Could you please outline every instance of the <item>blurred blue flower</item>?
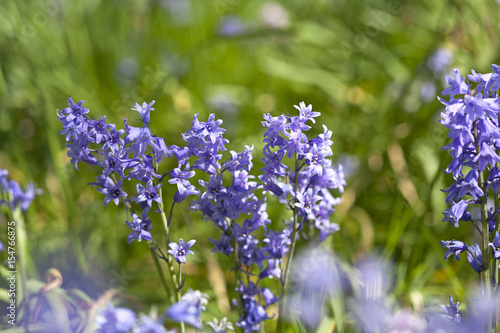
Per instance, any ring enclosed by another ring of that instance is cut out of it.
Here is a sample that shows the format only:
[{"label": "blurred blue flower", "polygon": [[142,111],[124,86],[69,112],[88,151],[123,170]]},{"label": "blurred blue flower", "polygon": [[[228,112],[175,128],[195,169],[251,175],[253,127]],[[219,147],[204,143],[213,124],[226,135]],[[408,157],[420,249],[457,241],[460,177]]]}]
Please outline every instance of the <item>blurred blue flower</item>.
[{"label": "blurred blue flower", "polygon": [[20,206],[22,211],[26,211],[34,199],[36,195],[40,195],[44,192],[40,189],[36,188],[35,184],[29,182],[26,186],[25,191],[23,191],[20,185],[14,180],[8,180],[8,171],[0,168],[0,204],[4,203],[14,209]]},{"label": "blurred blue flower", "polygon": [[136,320],[136,316],[133,311],[125,308],[116,308],[110,305],[109,304],[107,308],[100,311],[99,312],[95,319],[95,323],[99,326],[99,329],[94,332],[98,333],[116,333],[129,332],[135,324]]},{"label": "blurred blue flower", "polygon": [[291,293],[288,297],[285,316],[289,318],[298,317],[303,325],[310,331],[314,331],[318,326],[321,320],[325,315],[325,310],[323,304],[327,298],[339,295],[348,284],[338,264],[330,252],[324,250],[318,247],[311,247],[294,259],[292,268]]},{"label": "blurred blue flower", "polygon": [[166,330],[161,322],[157,320],[153,320],[151,317],[144,315],[140,315],[138,325],[133,328],[133,333],[171,333],[175,333],[175,330],[168,331]]},{"label": "blurred blue flower", "polygon": [[181,297],[181,301],[178,302],[169,307],[166,311],[166,315],[172,320],[178,322],[183,322],[199,329],[202,327],[201,312],[205,310],[205,306],[207,303],[207,295],[202,293],[198,291],[190,291]]},{"label": "blurred blue flower", "polygon": [[421,92],[420,92],[422,100],[427,103],[433,100],[435,100],[436,96],[436,87],[434,82],[430,81],[426,81],[422,83],[421,88]]},{"label": "blurred blue flower", "polygon": [[206,322],[206,325],[210,326],[212,328],[213,332],[214,333],[226,333],[228,329],[229,330],[234,331],[234,328],[231,322],[230,323],[226,317],[225,317],[219,322],[215,317],[212,322]]},{"label": "blurred blue flower", "polygon": [[221,22],[218,28],[218,31],[221,36],[235,36],[240,35],[246,32],[247,28],[245,24],[236,16],[232,15],[228,15],[223,17]]},{"label": "blurred blue flower", "polygon": [[453,59],[453,55],[452,55],[451,51],[445,48],[441,47],[434,52],[429,58],[427,62],[429,69],[433,72],[436,77],[440,77],[442,74],[448,70],[448,67],[451,63]]},{"label": "blurred blue flower", "polygon": [[394,315],[391,319],[389,327],[383,332],[392,333],[408,332],[417,333],[424,333],[428,332],[428,325],[426,320],[416,314],[412,313],[407,310],[403,310]]}]

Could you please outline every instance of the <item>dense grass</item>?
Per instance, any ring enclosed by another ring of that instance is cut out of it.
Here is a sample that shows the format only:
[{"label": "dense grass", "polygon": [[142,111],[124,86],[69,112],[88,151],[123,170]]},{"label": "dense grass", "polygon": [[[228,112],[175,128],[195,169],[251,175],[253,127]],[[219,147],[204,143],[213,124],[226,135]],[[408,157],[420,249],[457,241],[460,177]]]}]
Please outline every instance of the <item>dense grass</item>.
[{"label": "dense grass", "polygon": [[[23,184],[33,180],[43,191],[26,214],[29,249],[33,265],[29,278],[42,281],[45,271],[55,266],[64,275],[63,289],[79,288],[94,299],[110,288],[119,288],[140,311],[147,311],[153,303],[162,311],[169,303],[161,288],[147,245],[126,243],[125,213],[112,205],[103,208],[102,196],[86,184],[95,178],[95,171],[83,166],[79,172],[69,163],[55,110],[65,108],[68,95],[83,101],[96,119],[106,114],[111,122],[122,124],[124,117],[137,117],[129,109],[137,102],[156,100],[152,129],[170,144],[180,142],[195,112],[203,119],[213,112],[223,120],[232,149],[242,149],[246,143],[260,147],[264,130],[260,123],[262,113],[294,112],[292,105],[304,101],[323,114],[319,120],[333,131],[335,159],[348,162],[349,181],[343,201],[334,218],[342,228],[328,244],[339,257],[352,264],[373,252],[394,263],[392,296],[404,306],[421,310],[420,298],[425,306],[447,303],[448,294],[465,301],[470,283],[477,278],[465,261],[444,261],[440,239],[472,240],[471,228],[456,229],[441,222],[445,195],[439,191],[453,182],[440,171],[451,159],[439,148],[447,143],[446,131],[439,123],[440,103],[434,98],[424,102],[420,89],[425,82],[433,82],[439,95],[444,77],[436,77],[428,67],[428,58],[442,46],[454,54],[450,68],[458,67],[464,75],[472,68],[480,72],[489,71],[489,64],[497,62],[499,31],[498,4],[489,2],[380,1],[288,1],[274,4],[275,16],[267,19],[271,4],[262,1],[216,0],[210,2],[84,0],[22,1],[7,0],[0,2],[0,168],[8,169],[12,178]],[[198,239],[197,252],[188,268],[187,287],[208,291],[217,302],[210,305],[209,312],[218,313],[227,309],[227,300],[212,290],[220,273],[231,279],[227,264],[210,255],[211,244],[206,236],[216,232],[185,206],[175,212],[175,238]],[[246,28],[241,34],[227,36],[219,32],[227,17],[238,18]],[[279,224],[280,210],[270,212]],[[1,227],[8,221],[0,216]],[[2,290],[1,301],[8,299]]]}]

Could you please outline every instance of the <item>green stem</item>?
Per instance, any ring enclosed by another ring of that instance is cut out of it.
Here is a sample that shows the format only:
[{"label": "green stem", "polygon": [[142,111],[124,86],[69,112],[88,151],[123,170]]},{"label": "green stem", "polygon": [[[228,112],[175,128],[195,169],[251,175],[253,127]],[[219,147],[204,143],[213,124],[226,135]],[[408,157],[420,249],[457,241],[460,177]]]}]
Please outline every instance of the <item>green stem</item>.
[{"label": "green stem", "polygon": [[[160,196],[160,202],[158,203],[160,210],[160,214],[163,224],[165,232],[167,249],[169,244],[170,236],[169,230],[170,223],[172,219],[173,210],[175,203],[173,200],[168,220],[165,211],[163,201],[163,192],[161,186],[157,194]],[[176,290],[177,302],[180,302],[181,298],[181,293],[179,289],[180,281],[181,280],[177,281],[177,276],[175,271],[174,264],[173,255],[167,252],[166,256],[167,260],[168,270],[171,280],[175,290]],[[181,332],[185,333],[185,326],[183,322],[181,322]],[[158,165],[155,161],[155,172],[158,173]],[[179,271],[179,279],[181,275],[180,268]]]},{"label": "green stem", "polygon": [[161,267],[160,262],[157,255],[154,250],[152,246],[151,247],[151,254],[152,254],[155,265],[165,290],[167,294],[167,297],[171,299],[172,301],[173,293],[167,284],[163,271]]},{"label": "green stem", "polygon": [[[278,333],[282,332],[283,318],[285,301],[286,295],[288,291],[289,277],[291,265],[295,249],[297,235],[298,223],[298,207],[294,206],[298,199],[294,198],[293,207],[293,228],[291,237],[291,241],[290,250],[285,268],[284,276],[282,284],[282,298],[279,305],[279,313],[277,327],[277,331]],[[299,162],[297,157],[297,153],[294,154],[295,168],[294,193],[296,197],[298,190],[299,166]]]}]

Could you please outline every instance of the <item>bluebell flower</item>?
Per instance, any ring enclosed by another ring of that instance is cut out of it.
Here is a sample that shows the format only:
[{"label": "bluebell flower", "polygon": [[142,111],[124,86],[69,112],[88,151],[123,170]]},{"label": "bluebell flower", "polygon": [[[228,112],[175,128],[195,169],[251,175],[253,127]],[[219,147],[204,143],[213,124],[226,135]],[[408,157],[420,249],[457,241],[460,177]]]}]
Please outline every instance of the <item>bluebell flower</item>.
[{"label": "bluebell flower", "polygon": [[177,203],[179,203],[186,199],[189,196],[198,194],[200,192],[192,185],[188,187],[185,187],[182,194],[178,190],[174,195],[174,201]]},{"label": "bluebell flower", "polygon": [[194,254],[194,252],[190,250],[189,249],[193,246],[196,241],[197,240],[190,240],[189,242],[185,243],[185,242],[181,237],[178,244],[174,242],[170,242],[169,246],[171,249],[167,251],[169,253],[173,255],[175,260],[179,263],[186,263],[186,255],[189,254]]},{"label": "bluebell flower", "polygon": [[[321,242],[325,240],[328,236],[340,230],[340,226],[336,223],[332,223],[325,219],[321,220],[319,220],[315,221],[315,226],[319,231],[318,241]],[[329,216],[332,213],[328,213]]]},{"label": "bluebell flower", "polygon": [[150,112],[156,110],[152,107],[155,102],[154,100],[148,104],[145,102],[143,102],[142,106],[137,103],[136,102],[134,106],[135,107],[130,110],[137,111],[140,115],[142,119],[142,120],[145,125],[149,124],[150,120]]},{"label": "bluebell flower", "polygon": [[156,138],[152,136],[150,129],[146,126],[142,127],[132,127],[127,124],[127,119],[125,119],[125,134],[126,132],[125,140],[125,144],[129,144],[131,145],[127,148],[128,152],[132,153],[134,157],[141,156],[145,155],[150,146],[155,152],[160,150],[156,143]]},{"label": "bluebell flower", "polygon": [[219,254],[223,253],[224,255],[229,256],[232,251],[233,253],[233,248],[230,244],[230,242],[234,235],[229,235],[228,237],[225,233],[221,233],[221,235],[219,241],[216,240],[212,238],[208,239],[213,243],[214,247],[212,251],[212,255],[215,252],[219,252]]},{"label": "bluebell flower", "polygon": [[3,243],[0,241],[0,252],[3,251],[4,251],[5,247]]},{"label": "bluebell flower", "polygon": [[279,137],[280,133],[285,133],[285,128],[287,123],[287,119],[285,115],[281,115],[277,117],[273,117],[268,113],[269,114],[264,114],[263,116],[265,120],[261,122],[264,127],[268,127],[264,134],[265,137],[272,139]]},{"label": "bluebell flower", "polygon": [[447,249],[444,255],[445,260],[447,260],[450,255],[454,254],[456,259],[456,260],[460,260],[459,254],[463,252],[467,251],[468,247],[466,244],[460,241],[453,240],[451,241],[441,241],[441,245]]},{"label": "bluebell flower", "polygon": [[492,252],[495,259],[500,259],[500,238],[499,233],[500,232],[496,231],[495,236],[493,242],[491,242],[487,245],[492,247]]},{"label": "bluebell flower", "polygon": [[104,184],[99,185],[103,187],[97,189],[97,191],[101,193],[106,195],[105,199],[104,200],[104,204],[106,205],[111,201],[113,201],[118,207],[119,201],[120,203],[120,198],[128,196],[127,195],[127,193],[122,190],[122,180],[120,180],[115,184],[111,178],[106,176]]},{"label": "bluebell flower", "polygon": [[150,235],[149,231],[143,229],[144,225],[142,219],[139,218],[136,214],[132,214],[132,221],[126,221],[126,223],[132,231],[129,235],[127,240],[130,245],[134,239],[140,242],[142,240],[151,240],[152,238],[151,233]]},{"label": "bluebell flower", "polygon": [[432,54],[427,61],[427,64],[429,68],[436,76],[441,74],[446,71],[447,71],[448,67],[453,59],[453,55],[452,55],[451,51],[443,47],[441,47]]},{"label": "bluebell flower", "polygon": [[468,205],[467,201],[463,200],[461,200],[457,203],[453,203],[451,207],[443,211],[444,217],[442,221],[449,221],[449,222],[451,226],[452,222],[457,229],[459,226],[458,222],[464,215],[466,211]]},{"label": "bluebell flower", "polygon": [[308,166],[306,170],[309,170],[313,172],[313,175],[316,174],[319,176],[322,176],[324,166],[327,165],[327,160],[324,158],[331,155],[330,151],[325,151],[321,149],[314,143],[311,150],[305,154],[305,160]]},{"label": "bluebell flower", "polygon": [[483,264],[483,259],[481,250],[478,244],[474,244],[474,245],[468,247],[467,254],[467,258],[472,268],[478,273],[479,273],[485,269],[484,265]]},{"label": "bluebell flower", "polygon": [[460,304],[460,302],[453,303],[453,299],[451,294],[450,296],[449,301],[449,306],[441,305],[439,305],[439,309],[440,308],[447,314],[441,314],[440,316],[445,319],[454,323],[459,324],[462,322],[461,314],[458,308]]},{"label": "bluebell flower", "polygon": [[198,291],[191,291],[182,296],[181,301],[176,303],[169,307],[166,311],[166,316],[172,320],[178,322],[183,322],[192,326],[199,329],[202,327],[201,312],[205,310],[205,306],[207,303],[207,295],[203,294]]},{"label": "bluebell flower", "polygon": [[106,122],[106,116],[104,116],[99,120],[92,120],[90,123],[90,129],[88,132],[89,137],[91,137],[93,142],[97,143],[98,144],[102,141],[106,141],[109,136],[108,128],[108,124]]},{"label": "bluebell flower", "polygon": [[483,142],[481,145],[480,151],[478,155],[473,159],[473,162],[478,164],[479,170],[480,171],[484,171],[488,163],[490,166],[494,166],[495,164],[500,162],[500,158],[491,147],[487,143]]},{"label": "bluebell flower", "polygon": [[12,198],[11,206],[15,209],[20,205],[22,212],[26,211],[34,199],[37,194],[41,194],[41,190],[36,189],[36,186],[32,183],[28,183],[24,192],[19,184],[15,180],[10,180],[9,184],[10,188],[7,190],[12,194]]},{"label": "bluebell flower", "polygon": [[259,275],[259,278],[263,279],[264,278],[271,278],[276,277],[281,280],[282,275],[281,264],[281,260],[279,259],[268,259],[267,261],[267,265],[266,269],[262,270]]},{"label": "bluebell flower", "polygon": [[320,116],[320,112],[318,112],[312,111],[312,106],[310,103],[307,107],[304,102],[299,102],[299,106],[295,105],[294,106],[298,111],[299,109],[299,120],[303,122],[304,123],[310,120],[314,123],[315,123],[315,119],[313,118]]},{"label": "bluebell flower", "polygon": [[61,111],[57,110],[58,119],[62,122],[65,127],[72,126],[77,126],[81,124],[81,123],[85,121],[84,115],[88,113],[89,109],[81,107],[85,101],[79,101],[76,105],[70,96],[68,100],[69,107],[62,110]]},{"label": "bluebell flower", "polygon": [[211,142],[215,144],[217,137],[224,133],[226,130],[222,128],[218,127],[224,122],[221,119],[215,120],[215,114],[211,113],[213,114],[210,114],[207,122],[201,122],[200,125],[198,134],[204,137],[208,136],[209,137]]},{"label": "bluebell flower", "polygon": [[160,189],[162,184],[158,184],[157,186],[153,186],[153,184],[152,180],[148,181],[145,188],[142,184],[137,184],[137,194],[136,202],[138,203],[142,202],[146,202],[149,207],[151,207],[153,201],[159,203],[157,204],[161,204],[161,198],[158,193],[159,189]]},{"label": "bluebell flower", "polygon": [[230,323],[226,317],[223,317],[220,322],[215,318],[214,318],[212,322],[206,322],[206,326],[207,325],[211,327],[213,331],[212,333],[226,333],[228,329],[229,330],[234,331],[234,328],[231,322]]},{"label": "bluebell flower", "polygon": [[466,195],[470,195],[477,200],[483,196],[484,194],[482,190],[478,184],[478,177],[479,175],[477,170],[471,169],[467,175],[463,178],[458,179],[453,185],[446,189],[442,190],[443,192],[448,193],[446,200],[447,203],[451,203],[456,201],[462,198]]},{"label": "bluebell flower", "polygon": [[231,160],[223,165],[229,169],[227,170],[233,171],[244,170],[248,172],[252,169],[253,164],[252,161],[253,157],[252,153],[254,149],[253,145],[251,146],[245,145],[245,150],[239,153],[234,151],[230,151],[231,156]]},{"label": "bluebell flower", "polygon": [[[0,204],[4,203],[14,209],[20,206],[21,210],[24,212],[28,209],[34,199],[36,195],[40,195],[44,191],[36,188],[35,184],[29,182],[26,186],[25,191],[23,191],[20,185],[14,180],[8,179],[8,171],[0,168]],[[8,197],[12,200],[7,201]]]},{"label": "bluebell flower", "polygon": [[129,332],[135,324],[136,320],[136,315],[131,310],[124,308],[116,308],[110,305],[106,309],[100,310],[95,319],[96,324],[100,327],[94,332],[99,333],[122,333]]},{"label": "bluebell flower", "polygon": [[84,136],[80,137],[74,142],[66,144],[68,151],[67,156],[71,158],[71,162],[78,171],[78,163],[82,161],[90,165],[98,165],[98,160],[92,153],[88,145],[91,142]]},{"label": "bluebell flower", "polygon": [[492,64],[491,67],[493,72],[487,82],[486,87],[487,90],[495,91],[499,89],[500,89],[500,66],[496,65],[497,64]]},{"label": "bluebell flower", "polygon": [[155,158],[150,155],[144,155],[139,158],[140,163],[135,163],[132,169],[129,173],[128,178],[134,178],[142,182],[148,183],[153,177],[160,178],[160,175],[155,173],[154,162]]},{"label": "bluebell flower", "polygon": [[221,196],[227,192],[226,188],[222,186],[222,175],[218,176],[214,174],[211,174],[208,182],[201,180],[199,180],[199,184],[203,186],[206,190],[206,191],[202,193],[201,198],[208,198],[216,202],[220,200]]},{"label": "bluebell flower", "polygon": [[260,328],[261,322],[270,318],[266,312],[264,307],[261,305],[254,299],[247,297],[242,300],[243,311],[245,315],[236,322],[236,326],[242,328],[244,332],[258,331]]},{"label": "bluebell flower", "polygon": [[289,245],[291,245],[291,241],[290,236],[291,236],[291,232],[289,228],[285,228],[281,233],[276,232],[270,229],[267,236],[263,241],[266,245],[268,253],[275,259],[281,259],[285,257],[289,249]]},{"label": "bluebell flower", "polygon": [[110,149],[114,152],[120,151],[121,146],[125,145],[125,141],[120,137],[126,132],[123,130],[116,130],[116,125],[114,124],[109,124],[108,128],[109,130],[109,136],[103,146],[103,149]]},{"label": "bluebell flower", "polygon": [[180,168],[176,168],[170,172],[171,179],[168,182],[171,184],[177,184],[177,186],[178,190],[181,195],[191,186],[191,184],[188,180],[188,178],[194,177],[195,173],[195,172],[190,170],[190,166],[188,162],[185,166],[184,170],[183,172]]},{"label": "bluebell flower", "polygon": [[217,170],[221,169],[221,165],[217,162],[222,158],[222,154],[216,154],[217,150],[207,149],[197,154],[198,159],[194,163],[193,167],[202,170],[208,174],[213,174]]},{"label": "bluebell flower", "polygon": [[463,94],[468,93],[469,89],[468,85],[464,82],[464,77],[460,77],[460,75],[458,69],[454,69],[454,76],[455,77],[451,78],[447,76],[446,81],[449,86],[449,87],[445,89],[442,93],[442,95],[451,95],[451,98],[458,94]]},{"label": "bluebell flower", "polygon": [[307,215],[312,214],[314,208],[317,202],[322,199],[319,195],[316,194],[312,188],[310,188],[304,193],[297,193],[296,197],[298,201],[298,202],[295,203],[295,206],[301,208],[302,211]]}]

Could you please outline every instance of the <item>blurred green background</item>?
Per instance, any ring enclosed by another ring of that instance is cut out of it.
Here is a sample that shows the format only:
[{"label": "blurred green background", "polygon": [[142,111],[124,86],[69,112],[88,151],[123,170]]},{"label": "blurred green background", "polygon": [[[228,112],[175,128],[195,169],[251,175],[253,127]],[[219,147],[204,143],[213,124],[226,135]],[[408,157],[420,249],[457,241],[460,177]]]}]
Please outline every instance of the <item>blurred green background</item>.
[{"label": "blurred green background", "polygon": [[[446,303],[449,294],[463,301],[470,283],[476,279],[466,260],[445,262],[439,241],[452,238],[474,243],[472,225],[457,229],[441,222],[443,210],[447,208],[441,189],[452,184],[452,177],[439,171],[451,161],[447,153],[439,149],[447,143],[447,133],[439,123],[440,104],[435,97],[442,91],[444,79],[456,66],[464,76],[474,69],[479,73],[490,72],[490,65],[498,61],[499,5],[493,1],[361,1],[331,0],[278,2],[231,0],[194,1],[182,0],[119,1],[115,0],[2,0],[0,4],[0,167],[9,170],[11,177],[23,184],[32,180],[43,190],[27,213],[29,245],[35,266],[32,278],[42,279],[45,271],[54,266],[62,272],[65,288],[80,288],[95,298],[110,288],[119,288],[142,304],[157,304],[161,310],[168,304],[162,290],[146,243],[126,243],[125,211],[112,205],[103,208],[103,196],[88,186],[97,173],[82,164],[79,172],[69,163],[55,110],[67,107],[67,97],[84,101],[93,118],[107,117],[121,129],[124,117],[138,118],[130,109],[137,102],[156,100],[151,129],[169,144],[182,144],[181,133],[187,130],[195,112],[204,120],[211,113],[224,120],[230,150],[242,150],[245,144],[256,144],[256,170],[260,164],[263,129],[261,125],[262,113],[295,112],[293,105],[303,101],[322,113],[314,130],[321,133],[323,124],[333,131],[334,159],[344,164],[349,179],[343,202],[333,219],[342,227],[333,237],[332,248],[343,259],[352,263],[374,252],[394,262],[394,297],[407,306],[420,310],[424,306]],[[213,228],[183,206],[174,213],[175,228],[173,238],[197,239],[196,254],[188,268],[187,288],[212,290],[215,283],[229,266],[212,258],[207,234],[215,235]],[[228,306],[220,292],[209,291],[219,307]],[[161,237],[160,218],[152,228]],[[436,65],[435,53],[441,54],[442,65]],[[172,187],[165,186],[168,198],[172,197]]]}]

